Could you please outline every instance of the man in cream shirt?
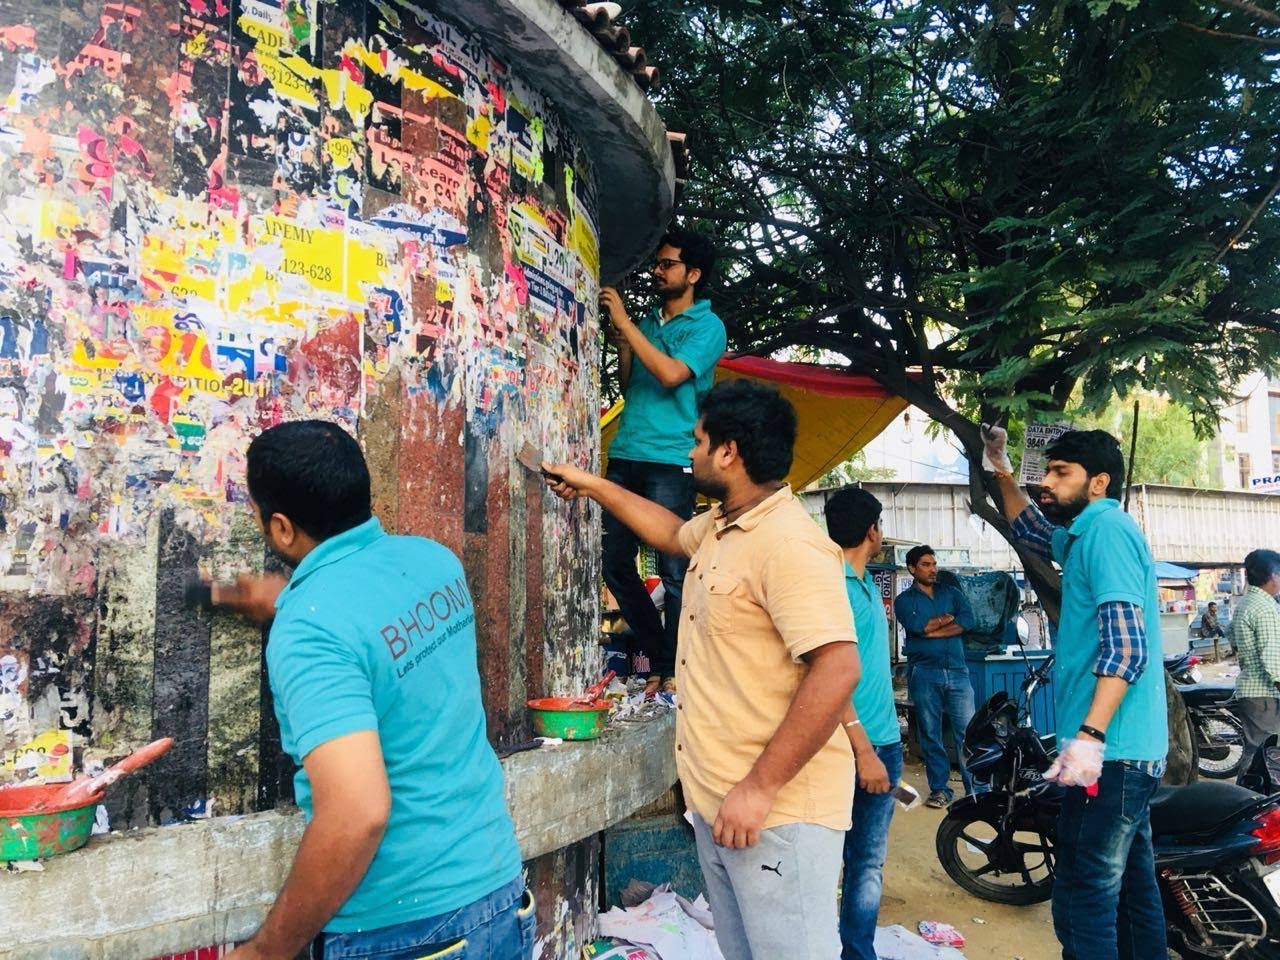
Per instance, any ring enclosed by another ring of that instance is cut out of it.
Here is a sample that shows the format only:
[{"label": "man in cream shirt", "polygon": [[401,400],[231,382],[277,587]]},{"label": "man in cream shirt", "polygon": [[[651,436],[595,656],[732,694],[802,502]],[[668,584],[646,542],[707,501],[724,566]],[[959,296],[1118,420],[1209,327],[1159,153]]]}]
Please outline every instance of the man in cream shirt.
[{"label": "man in cream shirt", "polygon": [[656,549],[690,556],[680,622],[676,740],[677,766],[692,813],[699,855],[721,950],[727,960],[837,960],[840,953],[836,899],[845,830],[849,829],[855,770],[849,738],[839,724],[860,672],[841,551],[812,520],[784,480],[790,468],[796,431],[795,409],[775,390],[741,379],[716,385],[702,402],[691,464],[697,489],[720,505],[686,522],[659,505],[571,465],[548,465],[549,482],[560,497],[591,497]]}]

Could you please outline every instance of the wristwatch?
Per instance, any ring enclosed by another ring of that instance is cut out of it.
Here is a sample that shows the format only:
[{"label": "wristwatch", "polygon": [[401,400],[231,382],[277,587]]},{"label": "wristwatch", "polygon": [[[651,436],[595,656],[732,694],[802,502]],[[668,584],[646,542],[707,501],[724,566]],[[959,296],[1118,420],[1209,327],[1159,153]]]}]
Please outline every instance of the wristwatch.
[{"label": "wristwatch", "polygon": [[1106,740],[1106,736],[1104,732],[1094,727],[1085,724],[1081,724],[1078,731],[1084,733],[1100,742],[1105,744]]}]

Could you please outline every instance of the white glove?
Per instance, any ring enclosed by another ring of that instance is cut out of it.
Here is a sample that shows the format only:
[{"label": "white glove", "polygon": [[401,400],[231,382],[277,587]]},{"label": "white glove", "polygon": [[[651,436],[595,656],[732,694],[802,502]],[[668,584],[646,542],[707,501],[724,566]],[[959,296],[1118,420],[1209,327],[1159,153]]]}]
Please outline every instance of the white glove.
[{"label": "white glove", "polygon": [[1082,739],[1070,739],[1065,741],[1055,761],[1045,773],[1045,779],[1057,782],[1064,786],[1073,786],[1088,787],[1096,783],[1101,775],[1106,744],[1098,741]]},{"label": "white glove", "polygon": [[984,444],[984,451],[982,465],[985,470],[996,472],[1012,473],[1013,468],[1007,452],[1007,432],[1003,427],[984,424],[980,424],[980,431]]}]

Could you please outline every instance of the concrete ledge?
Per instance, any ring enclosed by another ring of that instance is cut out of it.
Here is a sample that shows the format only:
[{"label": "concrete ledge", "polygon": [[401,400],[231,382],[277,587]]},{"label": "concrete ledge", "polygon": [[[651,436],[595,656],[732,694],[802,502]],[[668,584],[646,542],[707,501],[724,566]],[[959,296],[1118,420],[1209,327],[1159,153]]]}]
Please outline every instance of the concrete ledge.
[{"label": "concrete ledge", "polygon": [[[285,877],[305,825],[299,810],[288,809],[94,838],[83,850],[45,861],[43,872],[0,873],[0,956],[14,960],[137,960],[242,939],[256,930]],[[505,760],[506,794],[525,861],[591,836],[660,796],[675,782],[674,719],[670,713],[662,719],[611,730],[598,740],[518,754]]]},{"label": "concrete ledge", "polygon": [[539,88],[591,151],[597,188],[602,283],[613,283],[652,253],[671,216],[674,203],[675,172],[666,131],[654,107],[634,81],[600,45],[593,36],[553,0],[456,0],[439,6],[439,12],[468,31],[484,37],[487,45],[517,65],[520,76]]}]

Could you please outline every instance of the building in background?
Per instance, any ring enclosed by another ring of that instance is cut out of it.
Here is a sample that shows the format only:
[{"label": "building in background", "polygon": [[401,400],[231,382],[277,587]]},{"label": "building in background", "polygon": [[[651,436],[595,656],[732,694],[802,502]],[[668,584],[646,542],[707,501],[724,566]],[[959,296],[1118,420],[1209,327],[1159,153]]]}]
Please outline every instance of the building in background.
[{"label": "building in background", "polygon": [[1218,435],[1214,441],[1215,454],[1222,464],[1223,486],[1228,489],[1273,493],[1280,492],[1280,484],[1273,481],[1280,473],[1280,380],[1260,371],[1243,380],[1236,392],[1241,399],[1222,412]]},{"label": "building in background", "polygon": [[859,464],[874,479],[930,483],[950,483],[967,481],[968,472],[967,462],[958,444],[949,431],[939,428],[927,414],[915,407],[909,407],[862,450]]}]

